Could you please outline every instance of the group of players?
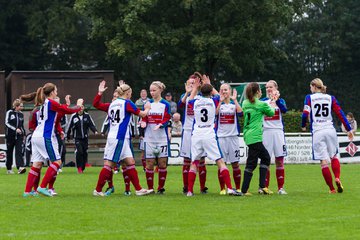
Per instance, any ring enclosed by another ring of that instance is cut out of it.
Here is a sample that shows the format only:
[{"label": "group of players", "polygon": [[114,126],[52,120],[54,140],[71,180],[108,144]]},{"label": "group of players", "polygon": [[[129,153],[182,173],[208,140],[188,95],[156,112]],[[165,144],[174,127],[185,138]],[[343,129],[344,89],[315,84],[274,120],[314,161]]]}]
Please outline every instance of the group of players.
[{"label": "group of players", "polygon": [[[248,191],[252,176],[260,157],[259,174],[259,194],[273,194],[269,187],[270,172],[269,170],[271,155],[275,155],[278,194],[287,194],[284,188],[285,173],[284,168],[284,158],[287,154],[282,116],[287,110],[285,101],[280,96],[277,83],[271,79],[266,85],[266,98],[260,100],[262,93],[259,84],[251,82],[245,88],[246,98],[241,107],[237,100],[237,92],[226,83],[221,85],[219,93],[211,84],[209,77],[196,72],[188,78],[185,84],[185,92],[181,97],[178,105],[184,109],[183,118],[183,130],[180,156],[184,157],[183,172],[183,193],[190,197],[194,196],[194,185],[197,172],[199,172],[200,192],[207,194],[205,157],[216,162],[221,195],[231,195],[235,196],[252,195]],[[104,165],[100,172],[93,195],[102,197],[110,195],[114,192],[113,179],[113,170],[117,165],[122,164],[127,177],[134,187],[136,195],[164,194],[167,174],[167,163],[169,152],[168,124],[171,117],[169,103],[161,97],[166,85],[159,81],[154,81],[150,86],[151,99],[144,105],[144,110],[139,110],[131,100],[132,90],[129,85],[123,84],[116,88],[113,95],[113,101],[109,103],[101,103],[101,96],[107,88],[105,81],[101,81],[93,103],[94,108],[107,112],[110,127],[104,153]],[[54,195],[49,189],[53,188],[61,160],[54,131],[64,134],[58,123],[62,116],[80,111],[84,100],[78,99],[76,106],[72,108],[65,104],[61,105],[54,100],[58,94],[55,84],[47,83],[36,92],[26,95],[26,101],[35,100],[34,122],[36,126],[32,139],[32,166],[29,172],[23,197],[36,196],[40,193],[46,196]],[[314,79],[310,84],[311,94],[306,96],[302,118],[303,131],[309,118],[313,140],[313,159],[320,161],[323,175],[331,193],[344,192],[340,179],[340,164],[337,155],[338,144],[331,113],[336,113],[348,132],[349,140],[353,137],[349,123],[334,96],[326,94],[326,88],[320,79]],[[145,129],[143,146],[144,156],[146,160],[145,170],[147,189],[141,187],[133,156],[130,129],[131,114],[138,115],[141,119],[140,126]],[[238,118],[244,116],[244,140],[249,150],[245,168],[242,186],[241,181],[239,138],[240,127]],[[48,160],[52,161],[40,183],[40,173],[43,163]],[[156,164],[158,168],[158,186],[154,191],[154,168]],[[225,163],[231,163],[235,187],[233,188],[229,171]],[[328,165],[329,159],[334,174],[337,192],[334,187],[331,173]],[[109,184],[107,190],[103,192],[105,183]]]}]

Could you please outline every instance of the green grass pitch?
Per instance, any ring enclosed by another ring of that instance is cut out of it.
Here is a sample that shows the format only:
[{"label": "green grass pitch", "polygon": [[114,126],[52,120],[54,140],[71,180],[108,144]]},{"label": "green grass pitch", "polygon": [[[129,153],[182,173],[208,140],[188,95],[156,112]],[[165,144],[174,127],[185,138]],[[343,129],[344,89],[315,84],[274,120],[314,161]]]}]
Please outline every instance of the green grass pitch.
[{"label": "green grass pitch", "polygon": [[[359,239],[360,235],[360,164],[343,164],[342,169],[342,179],[345,191],[341,194],[330,194],[321,174],[320,165],[287,165],[285,187],[289,195],[260,196],[256,193],[258,182],[257,168],[249,190],[255,195],[248,197],[219,196],[216,166],[208,166],[207,183],[209,194],[199,194],[198,178],[195,187],[195,196],[191,198],[182,195],[182,183],[181,166],[169,166],[165,194],[138,197],[134,195],[128,197],[123,195],[124,188],[121,174],[114,175],[115,193],[109,197],[93,197],[92,192],[96,184],[100,167],[89,167],[83,175],[77,174],[75,168],[64,168],[64,172],[59,175],[55,186],[59,195],[51,198],[41,196],[37,198],[22,198],[27,175],[7,175],[4,168],[0,169],[0,239],[218,239]],[[276,190],[274,166],[271,166],[272,173],[270,189]],[[142,186],[146,187],[145,174],[138,168],[139,176]]]}]

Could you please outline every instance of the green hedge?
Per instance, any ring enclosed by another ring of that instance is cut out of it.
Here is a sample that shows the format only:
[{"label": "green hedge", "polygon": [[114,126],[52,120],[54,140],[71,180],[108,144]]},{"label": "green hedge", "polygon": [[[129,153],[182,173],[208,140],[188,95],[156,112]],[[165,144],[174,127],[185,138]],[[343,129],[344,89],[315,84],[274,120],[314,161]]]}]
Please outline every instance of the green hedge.
[{"label": "green hedge", "polygon": [[[289,110],[287,113],[282,115],[285,127],[285,131],[286,133],[297,132],[301,132],[301,116],[302,112],[301,111]],[[241,132],[243,132],[243,125],[244,117],[240,118]]]}]

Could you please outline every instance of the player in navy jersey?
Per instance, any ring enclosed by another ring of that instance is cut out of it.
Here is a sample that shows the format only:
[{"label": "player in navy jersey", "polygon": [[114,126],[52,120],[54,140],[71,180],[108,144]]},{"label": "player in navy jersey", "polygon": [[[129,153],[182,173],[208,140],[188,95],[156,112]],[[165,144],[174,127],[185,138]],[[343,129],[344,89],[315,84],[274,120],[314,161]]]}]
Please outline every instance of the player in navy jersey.
[{"label": "player in navy jersey", "polygon": [[[239,163],[240,161],[240,144],[239,140],[240,128],[239,119],[237,119],[243,115],[242,109],[237,100],[237,92],[235,88],[231,93],[231,88],[229,84],[226,83],[221,85],[220,90],[220,101],[217,107],[216,112],[217,116],[216,133],[218,140],[225,162],[231,163],[233,171],[233,177],[236,189],[240,192],[241,176],[241,171]],[[218,170],[218,175],[220,186],[220,195],[226,195],[225,183],[222,176]]]},{"label": "player in navy jersey", "polygon": [[337,157],[338,149],[338,143],[336,131],[333,125],[332,111],[334,112],[348,131],[348,137],[351,142],[353,138],[353,135],[348,121],[345,116],[345,115],[335,97],[326,93],[326,88],[320,78],[314,78],[310,84],[310,90],[313,94],[306,95],[304,103],[304,108],[302,116],[302,130],[306,132],[306,122],[310,114],[310,130],[312,134],[313,152],[313,159],[320,162],[323,176],[325,181],[329,188],[331,193],[336,193],[333,183],[332,176],[328,165],[328,161],[331,160],[331,167],[334,175],[337,188],[337,192],[342,193],[344,189],[340,179],[340,163]]},{"label": "player in navy jersey", "polygon": [[141,123],[141,127],[145,128],[144,147],[146,163],[146,176],[148,188],[153,190],[154,180],[154,165],[157,158],[159,177],[158,182],[157,193],[162,195],[165,191],[165,187],[164,189],[167,173],[167,162],[170,150],[169,148],[168,124],[171,117],[170,111],[171,109],[169,103],[161,97],[161,93],[165,90],[165,85],[159,81],[154,81],[150,86],[150,93],[152,97],[148,102],[151,106],[151,108],[147,116],[142,119]]},{"label": "player in navy jersey", "polygon": [[190,98],[189,104],[194,111],[194,119],[191,140],[191,160],[192,160],[188,177],[188,191],[187,196],[190,197],[194,195],[193,188],[196,177],[197,165],[199,164],[199,160],[205,153],[210,160],[215,160],[227,188],[227,194],[239,196],[243,194],[232,188],[229,172],[223,160],[221,151],[219,147],[219,144],[216,138],[215,129],[216,108],[219,103],[219,94],[215,97],[211,98],[213,90],[211,85],[206,83],[201,86],[201,91],[202,97],[195,99],[194,98],[197,94],[197,90],[200,85],[199,80],[196,80]]},{"label": "player in navy jersey", "polygon": [[[264,116],[263,123],[263,144],[271,157],[274,153],[275,157],[276,171],[276,176],[278,188],[278,194],[282,195],[287,194],[284,188],[285,177],[284,162],[284,158],[287,154],[285,139],[284,127],[282,115],[287,112],[286,104],[284,99],[280,98],[280,94],[278,90],[278,85],[275,80],[271,80],[266,83],[266,93],[267,97],[260,100],[267,102],[271,107],[275,108],[275,113],[273,117]],[[270,179],[270,167],[269,167],[266,178],[265,187],[269,189]]]},{"label": "player in navy jersey", "polygon": [[133,157],[130,128],[130,123],[132,114],[136,114],[144,118],[150,109],[150,105],[145,105],[145,111],[140,111],[130,99],[132,94],[132,90],[129,85],[125,84],[120,85],[115,91],[118,95],[118,98],[109,103],[101,103],[101,97],[104,91],[107,89],[105,80],[99,84],[98,93],[95,97],[93,102],[93,106],[98,109],[107,112],[110,126],[104,153],[104,166],[100,172],[96,188],[93,192],[93,196],[103,196],[110,195],[113,191],[113,189],[103,194],[102,189],[106,182],[112,182],[113,169],[117,163],[124,161],[128,168],[127,173],[136,190],[136,195],[140,196],[142,195],[146,195],[153,192],[143,188],[140,185],[137,172],[135,166],[135,161]]},{"label": "player in navy jersey", "polygon": [[[35,98],[35,106],[39,106],[39,109],[36,113],[36,127],[33,133],[31,141],[32,147],[32,159],[33,165],[29,173],[24,194],[25,197],[31,195],[31,192],[29,192],[40,175],[41,168],[44,162],[49,160],[51,162],[40,185],[37,189],[38,192],[46,196],[53,196],[46,187],[50,182],[54,181],[54,177],[56,177],[58,170],[61,164],[61,157],[59,153],[58,144],[55,134],[55,130],[56,126],[60,126],[59,118],[58,119],[59,114],[69,114],[77,112],[81,110],[80,106],[84,103],[79,99],[76,107],[70,108],[65,105],[61,105],[54,100],[57,95],[57,87],[52,83],[47,83],[42,87],[38,88],[37,92],[35,93],[28,94],[28,102]],[[57,131],[63,132],[61,126]]]}]

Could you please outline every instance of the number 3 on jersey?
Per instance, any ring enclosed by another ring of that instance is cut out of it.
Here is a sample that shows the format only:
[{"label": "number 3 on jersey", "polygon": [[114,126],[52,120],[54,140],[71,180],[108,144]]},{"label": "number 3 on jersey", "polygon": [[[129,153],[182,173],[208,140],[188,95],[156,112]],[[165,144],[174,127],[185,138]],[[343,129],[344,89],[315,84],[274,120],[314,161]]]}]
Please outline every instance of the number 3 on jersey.
[{"label": "number 3 on jersey", "polygon": [[207,122],[208,120],[208,110],[204,108],[205,109],[201,109],[200,114],[201,112],[203,116],[201,118],[202,123],[203,122]]}]

